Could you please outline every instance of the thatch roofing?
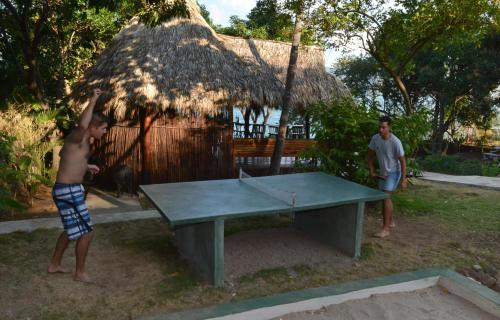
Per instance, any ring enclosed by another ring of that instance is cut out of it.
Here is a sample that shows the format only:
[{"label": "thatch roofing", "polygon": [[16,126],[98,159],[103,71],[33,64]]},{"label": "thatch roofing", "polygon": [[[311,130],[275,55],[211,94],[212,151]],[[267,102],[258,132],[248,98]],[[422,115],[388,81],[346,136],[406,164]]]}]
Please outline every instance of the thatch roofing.
[{"label": "thatch roofing", "polygon": [[[89,98],[91,89],[98,87],[108,92],[102,99],[104,111],[113,113],[115,118],[119,120],[133,116],[139,106],[145,106],[156,111],[164,111],[172,109],[182,114],[189,114],[193,112],[213,114],[219,113],[224,107],[236,105],[242,106],[257,105],[279,106],[282,100],[291,44],[287,43],[231,37],[215,33],[202,17],[194,0],[187,0],[190,13],[190,19],[174,19],[153,28],[146,27],[135,19],[115,36],[110,45],[103,52],[93,66],[89,68],[74,90],[71,101],[72,106],[84,104]],[[348,94],[345,86],[332,75],[326,72],[324,64],[324,51],[318,47],[302,46],[299,51],[298,69],[292,94],[292,104],[299,107]]]}]

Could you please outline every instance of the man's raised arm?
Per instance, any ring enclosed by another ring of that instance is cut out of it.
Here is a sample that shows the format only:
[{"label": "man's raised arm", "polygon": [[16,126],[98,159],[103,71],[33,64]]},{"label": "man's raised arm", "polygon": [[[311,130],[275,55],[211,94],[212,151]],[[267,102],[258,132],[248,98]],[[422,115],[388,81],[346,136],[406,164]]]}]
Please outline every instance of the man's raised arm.
[{"label": "man's raised arm", "polygon": [[71,140],[76,143],[78,143],[82,141],[91,121],[95,105],[99,97],[103,92],[99,89],[93,89],[93,95],[89,102],[87,106],[82,113],[79,118],[78,125],[74,130],[73,134],[71,136]]}]

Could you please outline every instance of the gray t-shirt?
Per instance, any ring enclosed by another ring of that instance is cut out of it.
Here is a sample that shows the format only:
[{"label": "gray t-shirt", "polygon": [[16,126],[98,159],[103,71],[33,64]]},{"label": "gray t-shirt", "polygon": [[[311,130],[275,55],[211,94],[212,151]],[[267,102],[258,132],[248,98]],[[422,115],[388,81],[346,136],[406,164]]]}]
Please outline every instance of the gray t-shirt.
[{"label": "gray t-shirt", "polygon": [[379,164],[380,170],[380,175],[386,176],[390,173],[397,172],[401,170],[401,166],[399,158],[404,155],[404,150],[401,142],[395,135],[391,133],[389,138],[385,140],[378,134],[374,135],[371,140],[368,147],[376,153]]}]

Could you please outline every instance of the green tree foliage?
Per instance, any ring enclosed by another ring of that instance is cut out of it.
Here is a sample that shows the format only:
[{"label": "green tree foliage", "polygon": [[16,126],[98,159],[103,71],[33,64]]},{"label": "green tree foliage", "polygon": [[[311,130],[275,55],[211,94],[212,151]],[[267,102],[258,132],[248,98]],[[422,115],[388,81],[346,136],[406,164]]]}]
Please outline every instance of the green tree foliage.
[{"label": "green tree foliage", "polygon": [[489,128],[495,115],[495,109],[500,106],[500,98],[492,96],[491,92],[500,85],[500,60],[498,56],[500,49],[500,33],[492,32],[478,43],[471,41],[451,44],[439,50],[427,50],[416,57],[414,78],[420,89],[422,95],[430,97],[434,103],[433,130],[431,149],[433,153],[441,153],[445,147],[443,142],[445,133],[452,137],[457,124],[465,126],[474,126],[485,129]]},{"label": "green tree foliage", "polygon": [[42,184],[50,185],[51,171],[46,165],[46,159],[48,154],[50,154],[55,146],[60,144],[59,140],[52,137],[52,133],[56,130],[56,118],[58,115],[58,111],[49,111],[43,110],[36,112],[30,111],[27,106],[11,105],[6,111],[0,112],[0,132],[9,132],[9,137],[3,136],[6,150],[8,149],[9,155],[5,158],[4,162],[12,174],[6,177],[6,181],[2,181],[3,184],[11,186],[11,191],[24,195],[24,198],[29,202]]},{"label": "green tree foliage", "polygon": [[313,130],[316,136],[317,144],[302,154],[303,158],[313,158],[319,161],[321,170],[351,180],[366,184],[369,183],[369,174],[366,162],[366,158],[367,146],[372,135],[376,133],[378,128],[377,113],[370,111],[365,108],[358,106],[348,99],[344,99],[334,101],[328,104],[323,103],[315,106],[311,113],[314,120]]},{"label": "green tree foliage", "polygon": [[200,12],[203,17],[208,24],[215,30],[219,28],[220,28],[220,26],[215,24],[211,17],[210,18],[210,13],[206,7],[206,6],[197,2],[198,5],[200,9]]},{"label": "green tree foliage", "polygon": [[499,3],[495,0],[481,0],[473,1],[451,0],[397,0],[389,6],[385,1],[367,0],[357,0],[333,1],[326,0],[316,11],[314,16],[322,37],[329,40],[330,45],[336,46],[351,42],[355,39],[361,43],[361,48],[377,61],[393,80],[395,86],[402,96],[407,114],[411,114],[414,110],[407,88],[403,78],[415,69],[415,56],[424,49],[437,49],[445,47],[451,42],[458,42],[464,39],[481,38],[493,21],[497,21],[499,12]]},{"label": "green tree foliage", "polygon": [[[369,178],[369,172],[367,166],[367,149],[371,137],[378,132],[378,124],[379,112],[355,103],[352,99],[345,99],[335,100],[328,104],[322,103],[312,108],[313,128],[318,143],[304,152],[301,156],[306,159],[317,159],[321,169],[332,174],[354,181],[365,184],[373,183]],[[421,111],[408,116],[395,117],[392,127],[394,133],[402,141],[406,156],[412,157],[425,138],[429,128],[428,113]]]},{"label": "green tree foliage", "polygon": [[4,85],[0,90],[1,98],[6,106],[5,101],[15,96],[18,100],[21,96],[26,101],[33,101],[25,98],[29,95],[46,104],[58,103],[62,107],[72,84],[82,75],[84,70],[94,63],[97,56],[109,43],[122,26],[127,23],[131,17],[138,16],[144,23],[153,26],[174,17],[189,15],[184,0],[163,1],[144,0],[106,1],[64,0],[36,1],[23,0],[0,0],[0,71],[0,79]]},{"label": "green tree foliage", "polygon": [[16,168],[12,159],[12,146],[15,139],[3,131],[0,131],[0,214],[15,209],[22,209],[25,207],[15,199],[15,188],[23,179],[22,173]]},{"label": "green tree foliage", "polygon": [[[495,108],[500,106],[499,97],[492,96],[491,92],[500,85],[500,61],[497,56],[500,49],[500,34],[493,29],[479,43],[474,40],[454,42],[440,49],[425,49],[414,58],[414,70],[402,79],[407,85],[409,95],[415,110],[428,109],[432,114],[431,152],[440,153],[445,149],[444,138],[445,133],[454,138],[457,125],[466,126],[476,126],[482,128],[488,128],[495,113]],[[404,104],[396,88],[392,84],[389,76],[372,57],[366,57],[348,58],[342,59],[335,69],[335,73],[351,88],[355,97],[362,103],[389,115],[400,114],[404,113]]]},{"label": "green tree foliage", "polygon": [[[235,16],[230,17],[230,26],[224,27],[211,25],[217,32],[228,35],[240,37],[291,42],[294,29],[294,13],[292,9],[295,1],[263,0],[258,0],[255,6],[245,19]],[[306,24],[301,31],[301,44],[311,45],[319,43],[319,39],[315,36],[314,28]]]},{"label": "green tree foliage", "polygon": [[290,41],[293,33],[293,20],[290,14],[285,12],[283,5],[276,0],[259,0],[248,15],[248,24],[251,29],[263,28],[266,32],[269,39],[284,41]]},{"label": "green tree foliage", "polygon": [[189,13],[186,2],[185,0],[144,0],[143,3],[143,8],[139,11],[138,15],[143,23],[152,27],[157,25],[161,23],[177,17],[189,18]]}]

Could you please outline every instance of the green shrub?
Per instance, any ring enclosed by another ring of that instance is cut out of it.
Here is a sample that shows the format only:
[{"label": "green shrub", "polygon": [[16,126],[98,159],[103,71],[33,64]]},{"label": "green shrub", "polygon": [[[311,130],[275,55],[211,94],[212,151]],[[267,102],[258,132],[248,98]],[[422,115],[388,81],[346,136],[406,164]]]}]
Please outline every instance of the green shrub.
[{"label": "green shrub", "polygon": [[[367,157],[368,145],[372,136],[378,132],[378,123],[379,113],[374,110],[369,110],[363,106],[356,105],[351,99],[339,99],[327,104],[323,103],[310,108],[312,116],[313,129],[318,143],[301,153],[301,158],[310,159],[317,159],[321,170],[363,184],[371,184],[375,183],[369,177],[369,171],[367,165]],[[393,130],[402,142],[406,154],[410,156],[414,154],[428,133],[427,113],[421,112],[413,115],[394,119]],[[414,164],[414,172],[418,169]]]},{"label": "green shrub", "polygon": [[51,171],[46,164],[46,157],[60,141],[51,137],[51,135],[56,128],[56,119],[57,112],[49,111],[39,111],[35,112],[27,110],[34,110],[29,106],[17,105],[11,105],[8,109],[0,113],[0,132],[4,133],[4,144],[8,150],[8,161],[4,161],[4,165],[10,170],[11,177],[2,176],[3,184],[9,183],[10,194],[19,198],[19,194],[23,194],[28,202],[31,202],[34,195],[42,184],[50,185]]},{"label": "green shrub", "polygon": [[481,175],[484,176],[495,177],[500,176],[500,166],[495,164],[483,164],[481,168]]},{"label": "green shrub", "polygon": [[321,170],[344,178],[362,183],[368,183],[369,173],[366,162],[367,146],[373,134],[377,132],[378,124],[377,116],[374,112],[368,111],[365,108],[357,106],[349,99],[335,100],[330,104],[320,104],[311,108],[313,128],[318,143],[303,152],[300,157],[309,159],[311,158],[319,160]]},{"label": "green shrub", "polygon": [[482,164],[481,161],[475,160],[466,160],[457,155],[430,155],[419,161],[419,164],[424,170],[434,172],[457,175],[473,175],[492,176],[496,176],[500,174],[500,168],[493,164]]},{"label": "green shrub", "polygon": [[13,188],[20,183],[23,177],[22,173],[14,167],[11,159],[12,145],[15,139],[4,132],[0,130],[0,213],[15,209],[21,209],[25,207],[19,202],[15,200],[15,194],[13,194]]}]

